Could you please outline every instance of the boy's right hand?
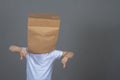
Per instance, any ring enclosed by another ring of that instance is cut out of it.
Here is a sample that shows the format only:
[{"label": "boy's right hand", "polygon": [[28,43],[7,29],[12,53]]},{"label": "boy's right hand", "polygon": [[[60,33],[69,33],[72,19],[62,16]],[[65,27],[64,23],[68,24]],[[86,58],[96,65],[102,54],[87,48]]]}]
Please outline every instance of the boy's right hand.
[{"label": "boy's right hand", "polygon": [[20,60],[21,60],[26,56],[27,52],[26,50],[20,47],[15,45],[11,45],[9,48],[10,51],[13,52],[21,54],[20,55]]},{"label": "boy's right hand", "polygon": [[27,52],[25,49],[21,48],[20,55],[20,60],[24,60],[22,59],[26,56]]}]

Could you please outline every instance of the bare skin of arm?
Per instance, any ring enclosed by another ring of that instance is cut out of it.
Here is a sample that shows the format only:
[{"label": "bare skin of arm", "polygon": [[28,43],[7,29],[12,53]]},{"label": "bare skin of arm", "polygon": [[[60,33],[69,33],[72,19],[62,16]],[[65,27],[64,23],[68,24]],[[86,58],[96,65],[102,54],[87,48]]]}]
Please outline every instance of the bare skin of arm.
[{"label": "bare skin of arm", "polygon": [[[27,52],[26,50],[20,47],[15,45],[11,45],[9,48],[10,51],[15,53],[19,53],[20,55],[20,60],[21,60],[26,56]],[[73,57],[74,53],[73,55],[73,52],[68,51],[64,51],[62,57],[61,63],[63,64],[63,68],[66,68],[66,65],[69,59]]]},{"label": "bare skin of arm", "polygon": [[64,51],[62,57],[61,63],[63,64],[63,68],[66,68],[66,65],[69,59],[73,58],[74,55],[73,52],[68,51]]},{"label": "bare skin of arm", "polygon": [[20,60],[21,60],[26,56],[27,52],[26,50],[20,47],[15,45],[11,45],[9,48],[10,51],[15,53],[19,53],[20,55]]}]

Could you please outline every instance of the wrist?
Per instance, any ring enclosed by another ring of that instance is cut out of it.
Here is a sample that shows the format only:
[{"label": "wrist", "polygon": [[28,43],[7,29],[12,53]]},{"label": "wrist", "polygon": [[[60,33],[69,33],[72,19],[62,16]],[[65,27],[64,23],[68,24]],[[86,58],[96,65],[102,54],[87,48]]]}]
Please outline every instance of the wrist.
[{"label": "wrist", "polygon": [[20,53],[22,50],[22,48],[17,46],[16,47],[16,52]]},{"label": "wrist", "polygon": [[19,54],[22,50],[22,48],[19,48],[18,50]]}]

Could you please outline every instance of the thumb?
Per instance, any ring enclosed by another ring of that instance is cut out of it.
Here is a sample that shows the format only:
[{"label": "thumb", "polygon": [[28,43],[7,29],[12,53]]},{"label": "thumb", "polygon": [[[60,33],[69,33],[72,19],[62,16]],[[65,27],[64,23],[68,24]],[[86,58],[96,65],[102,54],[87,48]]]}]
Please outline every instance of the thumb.
[{"label": "thumb", "polygon": [[23,60],[23,56],[20,52],[20,60]]},{"label": "thumb", "polygon": [[20,56],[20,60],[23,60],[23,56]]},{"label": "thumb", "polygon": [[66,66],[66,63],[63,63],[63,67],[65,70]]}]

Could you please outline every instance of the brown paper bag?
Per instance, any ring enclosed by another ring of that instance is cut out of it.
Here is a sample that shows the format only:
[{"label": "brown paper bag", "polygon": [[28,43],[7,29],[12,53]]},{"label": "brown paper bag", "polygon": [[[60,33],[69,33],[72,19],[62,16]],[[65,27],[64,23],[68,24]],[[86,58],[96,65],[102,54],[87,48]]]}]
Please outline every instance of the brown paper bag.
[{"label": "brown paper bag", "polygon": [[33,53],[38,54],[46,53],[50,52],[54,50],[57,42],[58,36],[60,25],[60,21],[59,16],[58,16],[54,14],[30,14],[28,18],[28,51]]}]

